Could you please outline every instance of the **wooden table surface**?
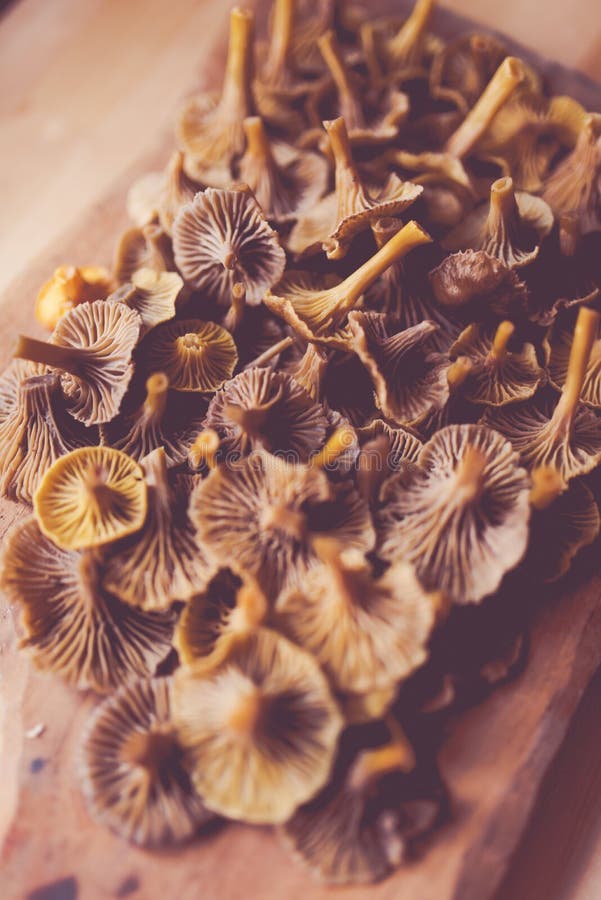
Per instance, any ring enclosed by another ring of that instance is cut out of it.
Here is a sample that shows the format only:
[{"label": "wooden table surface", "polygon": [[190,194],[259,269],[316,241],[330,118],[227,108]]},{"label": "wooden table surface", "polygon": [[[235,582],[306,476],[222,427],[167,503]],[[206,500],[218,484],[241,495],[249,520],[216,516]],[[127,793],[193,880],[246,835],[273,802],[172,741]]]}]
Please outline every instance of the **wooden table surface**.
[{"label": "wooden table surface", "polygon": [[[192,83],[200,66],[196,37],[221,30],[229,5],[222,0],[12,0],[0,15],[0,291],[47,245],[77,220],[171,123],[179,94]],[[565,742],[546,779],[533,818],[497,900],[600,900],[601,888],[601,673],[591,684]],[[547,0],[544,6],[537,0],[455,0],[446,5],[505,32],[543,54],[601,80],[601,19],[597,0]],[[34,297],[22,297],[18,301],[32,305]],[[8,317],[4,329],[12,328]]]}]

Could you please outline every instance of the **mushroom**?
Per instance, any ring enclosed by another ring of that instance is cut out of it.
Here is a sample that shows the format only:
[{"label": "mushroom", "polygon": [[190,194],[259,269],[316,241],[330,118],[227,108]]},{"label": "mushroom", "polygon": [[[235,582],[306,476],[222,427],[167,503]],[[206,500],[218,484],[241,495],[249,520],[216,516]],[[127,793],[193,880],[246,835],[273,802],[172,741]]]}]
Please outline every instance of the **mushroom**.
[{"label": "mushroom", "polygon": [[136,227],[141,228],[147,225],[154,224],[158,221],[160,201],[164,178],[162,172],[150,172],[138,177],[127,192],[126,205],[128,217]]},{"label": "mushroom", "polygon": [[[329,534],[361,550],[370,550],[375,539],[367,507],[349,483],[333,485],[315,462],[309,466],[291,463],[261,451],[256,451],[232,467],[217,466],[195,489],[191,497],[190,516],[198,530],[200,542],[217,561],[227,565],[234,558],[238,565],[255,576],[270,600],[286,585],[298,584],[316,559],[312,544],[315,536]],[[332,461],[330,453],[324,464]]]},{"label": "mushroom", "polygon": [[361,551],[346,549],[327,538],[315,541],[315,549],[322,562],[307,571],[301,586],[282,591],[277,601],[275,627],[316,658],[336,692],[363,693],[386,689],[406,678],[426,660],[428,639],[435,620],[435,604],[419,583],[411,566],[401,562],[392,565],[377,579]]},{"label": "mushroom", "polygon": [[167,165],[163,179],[163,183],[159,197],[158,210],[160,224],[166,234],[171,234],[174,222],[182,206],[192,201],[197,192],[203,188],[203,184],[190,177],[185,171],[184,165],[185,155],[180,151],[174,151]]},{"label": "mushroom", "polygon": [[215,430],[220,439],[220,451],[227,457],[241,457],[259,446],[274,454],[291,454],[301,462],[306,462],[311,454],[321,447],[325,440],[328,424],[324,411],[290,375],[267,368],[250,368],[236,376],[214,395],[206,416],[205,427]]},{"label": "mushroom", "polygon": [[288,144],[269,140],[261,118],[256,116],[245,119],[244,128],[247,143],[245,152],[238,164],[237,170],[240,180],[249,186],[267,218],[279,224],[295,219],[311,210],[324,194],[327,188],[329,171],[327,160],[315,153],[299,150]]},{"label": "mushroom", "polygon": [[93,551],[80,552],[58,548],[41,530],[32,516],[13,529],[6,541],[0,573],[0,584],[12,601],[18,603],[22,611],[23,645],[30,650],[37,667],[58,674],[78,689],[109,693],[134,676],[151,676],[170,651],[174,620],[173,613],[146,613],[124,604],[101,588],[102,568],[100,557]]},{"label": "mushroom", "polygon": [[176,301],[183,287],[183,280],[177,273],[164,271],[160,272],[149,268],[142,268],[134,272],[131,277],[131,289],[123,287],[107,298],[107,302],[120,302],[137,312],[142,320],[141,337],[159,324],[174,318],[176,312]]},{"label": "mushroom", "polygon": [[217,390],[230,378],[238,360],[236,346],[230,333],[217,324],[196,319],[173,320],[154,329],[146,345],[145,364],[149,372],[164,372],[168,379],[170,388],[176,391],[208,393]]},{"label": "mushroom", "polygon": [[528,478],[509,442],[490,428],[479,425],[452,425],[441,429],[423,448],[417,466],[406,468],[388,479],[382,488],[378,522],[380,540],[378,552],[384,560],[402,560],[414,565],[416,573],[427,591],[440,590],[457,604],[476,603],[496,591],[505,573],[517,565],[525,552],[528,538],[529,486]]},{"label": "mushroom", "polygon": [[557,217],[565,215],[575,215],[578,225],[578,231],[582,235],[601,230],[601,114],[588,114],[585,119],[573,150],[558,164],[545,182],[542,195]]},{"label": "mushroom", "polygon": [[594,412],[585,406],[580,400],[592,348],[598,332],[600,316],[598,312],[586,307],[580,307],[570,353],[566,378],[558,402],[543,395],[515,406],[497,410],[487,409],[482,420],[506,437],[520,455],[523,464],[530,469],[540,466],[551,466],[558,471],[566,483],[573,477],[587,473],[596,467],[601,459],[601,422]]},{"label": "mushroom", "polygon": [[229,44],[225,74],[220,97],[205,94],[191,98],[182,109],[177,123],[176,134],[181,147],[185,152],[188,174],[196,180],[209,184],[223,184],[230,180],[232,162],[243,153],[245,141],[243,126],[243,120],[254,112],[252,92],[253,46],[254,15],[251,11],[235,8],[230,12],[230,29]]},{"label": "mushroom", "polygon": [[93,712],[86,726],[80,757],[80,779],[88,810],[95,821],[109,828],[119,836],[141,847],[156,848],[183,842],[213,818],[192,786],[185,752],[176,733],[172,717],[171,680],[165,678],[137,679],[105,699]]},{"label": "mushroom", "polygon": [[187,284],[202,291],[204,297],[213,304],[229,303],[234,284],[242,283],[246,291],[246,303],[258,305],[269,288],[279,281],[285,269],[285,253],[279,243],[278,236],[269,225],[259,205],[245,184],[231,190],[218,190],[210,188],[198,193],[192,201],[181,208],[173,227],[174,252],[177,265]]},{"label": "mushroom", "polygon": [[399,330],[399,324],[383,313],[356,311],[351,311],[348,318],[351,335],[349,346],[359,357],[369,373],[374,385],[377,404],[384,416],[396,423],[406,425],[416,424],[433,411],[443,407],[449,396],[447,373],[450,363],[447,356],[434,351],[430,338],[438,327],[428,320],[404,330]]},{"label": "mushroom", "polygon": [[196,481],[195,477],[168,472],[166,454],[160,446],[142,460],[147,490],[148,509],[143,529],[108,549],[103,586],[122,601],[147,611],[167,610],[175,601],[185,601],[204,587],[210,570],[210,566],[196,538],[195,529],[187,515],[189,497]]},{"label": "mushroom", "polygon": [[347,130],[344,118],[324,122],[335,164],[335,190],[314,206],[313,210],[300,218],[287,239],[286,245],[291,252],[299,255],[317,252],[323,247],[329,259],[339,259],[346,254],[353,238],[380,217],[399,215],[419,197],[424,188],[409,181],[403,181],[394,174],[389,175],[381,186],[371,187],[364,185],[352,158]]},{"label": "mushroom", "polygon": [[449,310],[480,319],[485,318],[490,314],[503,316],[512,311],[519,313],[527,308],[529,296],[526,284],[518,278],[516,271],[508,266],[500,259],[484,250],[470,250],[448,254],[438,266],[429,273],[429,278],[437,303]]},{"label": "mushroom", "polygon": [[294,379],[309,395],[314,401],[318,401],[321,396],[323,379],[328,363],[328,357],[326,351],[315,344],[307,343],[305,352],[300,359],[294,361],[287,366],[286,370]]},{"label": "mushroom", "polygon": [[14,358],[0,375],[0,424],[4,423],[6,419],[15,414],[19,404],[19,386],[27,379],[34,376],[47,374],[48,370],[45,366],[25,360]]},{"label": "mushroom", "polygon": [[473,363],[462,389],[463,396],[474,403],[495,406],[502,406],[532,397],[545,379],[545,373],[538,361],[536,350],[532,343],[523,342],[519,351],[508,348],[515,332],[515,324],[506,320],[495,327],[473,324],[465,329],[450,349],[451,358],[464,357]]},{"label": "mushroom", "polygon": [[[562,322],[553,329],[551,343],[551,352],[549,362],[549,379],[554,388],[561,391],[567,380],[571,350],[574,336],[572,331]],[[596,410],[601,409],[601,327],[598,326],[594,336],[580,394],[580,401]]]},{"label": "mushroom", "polygon": [[494,36],[482,33],[462,34],[448,43],[434,57],[430,71],[430,83],[436,87],[444,87],[458,93],[470,109],[475,104],[507,54],[505,45]]},{"label": "mushroom", "polygon": [[170,238],[158,224],[149,224],[142,227],[135,227],[127,230],[121,235],[116,248],[113,269],[117,281],[121,283],[128,283],[136,271],[143,268],[149,268],[157,272],[168,271],[173,271],[174,265]]},{"label": "mushroom", "polygon": [[241,570],[237,571],[229,567],[221,567],[214,572],[203,590],[192,597],[182,611],[174,637],[174,645],[181,661],[186,667],[202,660],[208,670],[228,655],[232,640],[243,639],[263,623],[267,612],[267,600],[253,577]]},{"label": "mushroom", "polygon": [[16,402],[10,412],[0,420],[0,494],[30,505],[40,480],[51,465],[60,457],[78,447],[97,443],[97,429],[86,428],[65,413],[59,378],[54,372],[42,375],[34,375],[24,379],[18,386]]},{"label": "mushroom", "polygon": [[322,400],[327,407],[340,413],[355,427],[360,427],[378,413],[375,405],[373,385],[367,371],[356,354],[345,352],[335,352],[329,359],[322,382]]},{"label": "mushroom", "polygon": [[495,181],[490,188],[490,203],[480,205],[446,236],[442,243],[446,249],[452,251],[469,249],[482,250],[502,261],[508,268],[518,268],[530,264],[538,254],[542,242],[552,229],[554,220],[552,211],[544,201],[527,193],[514,191],[512,178],[504,177]]},{"label": "mushroom", "polygon": [[206,412],[206,402],[197,394],[169,394],[169,378],[162,372],[156,372],[147,378],[145,399],[140,403],[138,398],[113,421],[101,427],[103,442],[126,453],[138,462],[158,447],[163,447],[169,465],[177,465],[185,462],[189,448],[200,429]]},{"label": "mushroom", "polygon": [[434,49],[438,47],[438,42],[428,30],[435,4],[433,0],[416,0],[410,14],[399,27],[393,22],[383,21],[385,23],[365,21],[362,26],[360,35],[367,66],[376,83],[387,78],[397,83],[425,72]]},{"label": "mushroom", "polygon": [[77,306],[60,318],[49,343],[20,335],[15,351],[15,357],[43,364],[61,372],[61,386],[70,414],[86,425],[101,424],[111,420],[117,413],[133,372],[131,357],[139,336],[141,321],[139,314],[123,304],[95,301]]},{"label": "mushroom", "polygon": [[79,304],[105,298],[112,288],[112,278],[110,272],[103,267],[93,266],[76,267],[71,265],[62,265],[55,270],[52,277],[42,286],[36,300],[35,317],[40,324],[52,331],[65,313]]},{"label": "mushroom", "polygon": [[298,806],[312,797],[328,780],[343,720],[317,662],[311,656],[276,633],[263,628],[250,633],[245,640],[235,641],[222,663],[208,673],[204,668],[179,670],[175,675],[174,696],[174,715],[182,741],[192,757],[192,781],[207,807],[228,817],[258,824],[281,823],[287,820]]},{"label": "mushroom", "polygon": [[106,447],[81,447],[57,459],[44,474],[34,495],[33,501],[35,517],[42,532],[59,547],[66,550],[78,550],[100,546],[128,535],[140,529],[144,523],[147,507],[147,493],[142,471],[136,462],[121,451]]},{"label": "mushroom", "polygon": [[341,332],[347,314],[355,305],[366,289],[391,265],[419,245],[431,242],[429,235],[414,221],[410,221],[368,260],[345,279],[332,287],[319,288],[317,279],[304,273],[288,272],[276,288],[267,292],[264,301],[267,307],[286,321],[307,341],[346,347],[348,337]]},{"label": "mushroom", "polygon": [[402,427],[394,428],[381,419],[374,419],[365,426],[356,430],[360,448],[356,464],[356,482],[360,495],[369,502],[371,506],[377,506],[381,485],[392,472],[397,471],[406,463],[416,463],[423,447],[422,441],[410,430]]}]

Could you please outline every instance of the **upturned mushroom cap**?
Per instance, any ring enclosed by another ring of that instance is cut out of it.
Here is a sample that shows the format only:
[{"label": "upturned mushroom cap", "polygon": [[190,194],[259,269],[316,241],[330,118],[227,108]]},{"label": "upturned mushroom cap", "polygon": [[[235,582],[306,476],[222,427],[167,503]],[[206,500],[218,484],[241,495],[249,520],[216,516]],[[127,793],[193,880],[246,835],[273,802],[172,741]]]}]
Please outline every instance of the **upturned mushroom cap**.
[{"label": "upturned mushroom cap", "polygon": [[523,464],[530,470],[541,466],[550,466],[558,471],[566,483],[572,478],[586,473],[595,468],[601,459],[601,421],[593,411],[585,406],[580,400],[591,352],[598,332],[600,313],[582,306],[579,311],[570,352],[567,375],[558,401],[546,395],[537,395],[531,400],[506,409],[486,410],[483,421],[506,437],[520,455]]},{"label": "upturned mushroom cap", "polygon": [[379,553],[386,560],[404,560],[414,565],[418,576],[427,590],[440,590],[457,604],[476,603],[497,589],[505,573],[517,565],[525,553],[528,537],[529,501],[529,480],[509,442],[490,428],[479,425],[451,425],[440,430],[423,448],[417,465],[393,475],[382,488],[382,502],[377,521],[380,536]]},{"label": "upturned mushroom cap", "polygon": [[207,807],[229,817],[255,823],[280,823],[286,821],[298,806],[312,797],[328,780],[343,720],[331,694],[325,677],[312,657],[272,631],[261,629],[232,644],[226,659],[208,675],[202,667],[197,675],[193,670],[179,670],[175,676],[174,714],[182,741],[192,756],[192,781]]},{"label": "upturned mushroom cap", "polygon": [[489,204],[480,205],[444,238],[443,245],[447,250],[453,251],[469,249],[482,250],[499,259],[509,268],[518,268],[529,264],[538,254],[541,243],[552,229],[554,220],[550,207],[542,200],[529,194],[514,191],[512,178],[505,177],[494,182],[491,187]]},{"label": "upturned mushroom cap", "polygon": [[449,398],[447,371],[450,365],[448,357],[435,351],[430,339],[437,330],[436,324],[427,320],[408,329],[399,330],[397,322],[392,321],[384,314],[372,312],[352,311],[348,317],[351,336],[349,346],[359,357],[369,373],[374,385],[377,405],[385,417],[398,424],[407,425],[416,424],[431,413],[443,407]]},{"label": "upturned mushroom cap", "polygon": [[174,271],[174,265],[171,240],[159,225],[152,223],[141,227],[136,227],[126,230],[120,237],[116,247],[113,269],[116,280],[121,283],[128,283],[135,272],[143,268],[149,268],[157,272]]},{"label": "upturned mushroom cap", "polygon": [[301,587],[282,592],[277,602],[276,627],[316,658],[336,692],[366,693],[387,688],[406,677],[423,663],[427,656],[426,646],[435,618],[435,605],[419,584],[411,566],[401,562],[393,565],[377,580],[362,553],[354,550],[344,550],[327,540],[316,543],[316,550],[322,561],[307,572]]},{"label": "upturned mushroom cap", "polygon": [[291,453],[303,463],[324,444],[328,428],[328,421],[322,407],[311,399],[304,389],[289,375],[266,368],[252,368],[239,374],[214,395],[206,415],[205,426],[215,430],[220,438],[220,451],[222,455],[238,457],[243,456],[259,446],[273,453]]},{"label": "upturned mushroom cap", "polygon": [[97,547],[126,536],[140,529],[144,523],[147,507],[146,487],[142,471],[136,462],[120,451],[106,447],[81,447],[61,457],[47,470],[39,484],[33,499],[35,516],[42,532],[59,547],[70,551]]},{"label": "upturned mushroom cap", "polygon": [[147,611],[166,610],[176,601],[184,601],[203,588],[209,576],[210,565],[196,537],[196,531],[188,516],[189,497],[197,479],[193,477],[168,471],[164,448],[157,448],[142,461],[146,484],[148,509],[143,528],[123,541],[109,549],[103,582],[105,588],[123,601]]},{"label": "upturned mushroom cap", "polygon": [[502,406],[532,397],[545,379],[545,373],[539,363],[534,345],[523,341],[519,350],[510,349],[509,345],[515,331],[514,324],[506,320],[495,327],[473,324],[465,329],[450,349],[451,358],[463,357],[471,361],[472,365],[467,378],[462,387],[462,396],[474,403],[495,406]]},{"label": "upturned mushroom cap", "polygon": [[500,259],[484,250],[469,250],[448,254],[436,268],[428,274],[436,302],[450,311],[455,311],[480,319],[493,315],[504,316],[512,312],[521,313],[526,309],[528,301],[528,290],[525,283],[520,281],[515,270],[510,268]]},{"label": "upturned mushroom cap", "polygon": [[280,280],[283,274],[286,260],[285,253],[279,242],[277,234],[269,225],[258,203],[245,184],[230,190],[207,189],[197,194],[193,200],[182,207],[175,220],[173,228],[173,241],[176,263],[187,284],[202,291],[204,297],[213,304],[228,304],[235,283],[242,283],[246,291],[246,302],[252,305],[259,304],[267,290]]},{"label": "upturned mushroom cap", "polygon": [[52,373],[43,375],[33,375],[22,381],[17,389],[17,396],[15,405],[5,418],[0,419],[0,491],[2,495],[30,505],[40,480],[51,465],[60,457],[78,447],[98,443],[97,429],[84,427],[65,412],[58,374]]},{"label": "upturned mushroom cap", "polygon": [[208,393],[217,390],[231,377],[238,360],[236,346],[229,332],[217,324],[196,319],[174,321],[162,325],[153,331],[146,346],[146,369],[151,372],[164,372],[169,380],[170,388],[176,391]]},{"label": "upturned mushroom cap", "polygon": [[150,676],[169,653],[175,619],[172,613],[145,613],[122,603],[101,588],[102,570],[99,557],[91,551],[78,552],[59,548],[44,535],[33,517],[17,526],[7,539],[2,560],[0,583],[9,596],[22,609],[23,646],[29,649],[38,668],[57,673],[80,690],[92,689],[101,693],[111,692],[133,677]]},{"label": "upturned mushroom cap", "polygon": [[88,809],[94,820],[128,841],[143,847],[156,848],[183,842],[213,818],[192,786],[185,752],[177,736],[172,718],[171,679],[139,679],[121,688],[112,696],[105,699],[94,711],[87,724],[80,756],[80,781]]},{"label": "upturned mushroom cap", "polygon": [[40,364],[17,358],[14,358],[0,375],[0,424],[15,412],[19,403],[19,386],[27,379],[33,376],[43,375],[48,373],[47,367]]},{"label": "upturned mushroom cap", "polygon": [[142,322],[141,337],[159,324],[174,318],[176,311],[176,302],[183,288],[183,279],[175,272],[158,271],[148,268],[141,268],[133,273],[127,287],[131,286],[131,291],[123,287],[107,298],[107,302],[120,302],[139,313]]},{"label": "upturned mushroom cap", "polygon": [[[551,383],[557,390],[561,390],[565,384],[568,374],[570,356],[574,333],[564,324],[557,324],[552,333],[551,344],[551,353],[549,361],[549,378]],[[581,402],[595,409],[601,409],[601,328],[598,324],[595,337],[590,352],[580,396]]]},{"label": "upturned mushroom cap", "polygon": [[20,336],[14,356],[56,368],[61,374],[61,386],[71,416],[87,425],[100,424],[111,420],[117,413],[133,373],[132,354],[139,337],[141,320],[137,312],[120,303],[107,303],[103,301],[96,301],[75,307],[61,318],[51,337],[50,343]]},{"label": "upturned mushroom cap", "polygon": [[54,329],[62,316],[78,304],[105,298],[112,288],[112,277],[109,271],[103,267],[93,266],[76,267],[71,265],[64,265],[57,268],[50,279],[42,286],[36,300],[35,315],[38,322],[50,331]]},{"label": "upturned mushroom cap", "polygon": [[572,215],[576,217],[579,233],[584,235],[601,229],[601,114],[589,114],[586,118],[574,148],[557,166],[545,182],[542,196],[552,209],[556,216]]},{"label": "upturned mushroom cap", "polygon": [[291,463],[260,450],[255,452],[234,466],[215,468],[196,488],[191,498],[190,516],[198,530],[200,541],[210,554],[224,566],[234,558],[238,565],[256,577],[269,599],[274,598],[283,586],[298,583],[316,559],[312,544],[316,536],[329,534],[361,550],[369,551],[373,547],[374,535],[367,506],[349,484],[333,485],[318,467]]}]

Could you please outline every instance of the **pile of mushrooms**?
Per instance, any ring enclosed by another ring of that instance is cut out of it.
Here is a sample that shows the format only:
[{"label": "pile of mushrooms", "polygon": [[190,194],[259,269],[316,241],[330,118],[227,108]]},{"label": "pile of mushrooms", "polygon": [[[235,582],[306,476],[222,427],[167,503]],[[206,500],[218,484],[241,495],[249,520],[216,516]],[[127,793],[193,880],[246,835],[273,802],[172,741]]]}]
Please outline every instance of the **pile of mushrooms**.
[{"label": "pile of mushrooms", "polygon": [[469,34],[448,43],[429,31],[432,0],[418,0],[407,20],[373,20],[349,3],[275,0],[265,39],[255,38],[253,13],[234,8],[222,90],[190,98],[176,121],[177,148],[162,172],[145,174],[127,196],[132,226],[119,237],[113,267],[62,265],[39,291],[34,314],[50,336],[21,336],[0,383],[0,494],[30,507],[4,542],[0,586],[20,612],[20,642],[39,667],[102,697],[82,738],[79,771],[90,815],[129,841],[152,849],[191,839],[214,816],[276,827],[296,857],[328,883],[370,882],[382,878],[416,853],[453,808],[435,762],[448,716],[515,673],[525,661],[529,621],[546,596],[540,585],[564,577],[574,560],[599,534],[598,482],[592,476],[601,461],[601,318],[598,306],[601,215],[601,118],[567,97],[550,96],[538,74],[486,34]]}]

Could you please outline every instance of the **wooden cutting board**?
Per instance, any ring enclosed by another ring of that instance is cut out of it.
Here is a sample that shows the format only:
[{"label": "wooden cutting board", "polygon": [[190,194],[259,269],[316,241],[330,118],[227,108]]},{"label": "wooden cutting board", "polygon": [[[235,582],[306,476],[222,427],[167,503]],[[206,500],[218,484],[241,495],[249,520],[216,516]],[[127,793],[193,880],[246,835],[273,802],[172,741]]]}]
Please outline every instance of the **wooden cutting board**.
[{"label": "wooden cutting board", "polygon": [[[264,900],[319,900],[331,897],[333,892],[318,885],[286,854],[270,831],[234,825],[217,829],[181,850],[149,854],[129,846],[90,822],[77,787],[76,760],[82,726],[95,699],[77,694],[53,677],[36,672],[25,655],[16,651],[15,612],[0,599],[0,900],[94,900],[112,897],[236,900],[243,897]],[[565,587],[561,596],[550,596],[534,627],[529,665],[518,680],[498,690],[489,700],[453,721],[441,754],[441,767],[452,796],[453,820],[436,834],[423,857],[378,886],[337,891],[344,896],[392,900],[402,896],[416,900],[484,900],[493,896],[535,801],[540,782],[565,733],[585,686],[601,662],[601,575],[594,575],[582,584]],[[76,227],[26,270],[7,292],[4,309],[10,311],[10,326],[0,336],[0,364],[8,362],[13,336],[19,330],[32,331],[32,303],[38,288],[55,266],[64,262],[110,262],[114,240],[126,223],[123,198],[134,176],[162,165],[173,143],[170,135],[163,138]],[[542,63],[556,89],[574,95],[591,109],[601,109],[601,91],[579,74]],[[204,59],[206,74],[220,72],[226,37],[209,54],[199,39],[198,55]],[[24,511],[4,500],[0,505],[0,538]],[[449,36],[466,27],[459,18],[440,12],[436,23]],[[379,0],[378,11],[399,10],[399,3]],[[39,737],[27,737],[38,724],[45,728]],[[181,85],[174,85],[174,96],[180,95]]]}]

